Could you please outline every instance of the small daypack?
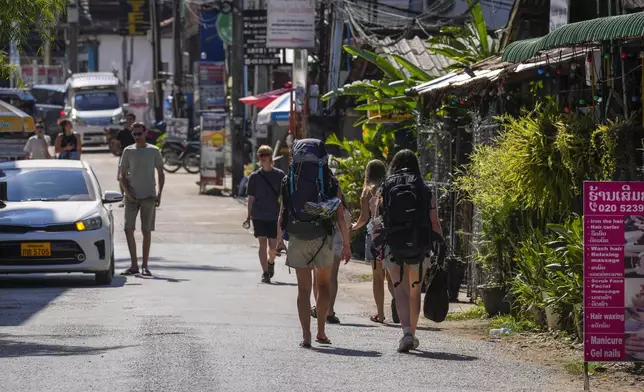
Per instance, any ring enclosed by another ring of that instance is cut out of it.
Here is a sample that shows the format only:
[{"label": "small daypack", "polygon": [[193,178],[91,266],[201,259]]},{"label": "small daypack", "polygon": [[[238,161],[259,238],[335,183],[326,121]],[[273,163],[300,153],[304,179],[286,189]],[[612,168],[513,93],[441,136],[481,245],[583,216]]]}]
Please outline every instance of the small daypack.
[{"label": "small daypack", "polygon": [[285,211],[287,215],[286,225],[289,235],[304,240],[312,240],[332,236],[335,220],[335,211],[340,202],[337,197],[338,185],[328,166],[328,156],[325,144],[317,139],[303,139],[295,141],[292,147],[292,158],[288,176],[286,180],[286,188],[288,192]]},{"label": "small daypack", "polygon": [[430,213],[431,191],[418,173],[402,170],[386,178],[381,187],[382,202],[380,206],[383,226],[381,230],[383,245],[388,246],[392,262],[401,266],[401,280],[404,260],[420,260],[419,267],[420,276],[422,279],[422,266],[424,258],[430,253],[432,245],[432,231],[430,219]]}]

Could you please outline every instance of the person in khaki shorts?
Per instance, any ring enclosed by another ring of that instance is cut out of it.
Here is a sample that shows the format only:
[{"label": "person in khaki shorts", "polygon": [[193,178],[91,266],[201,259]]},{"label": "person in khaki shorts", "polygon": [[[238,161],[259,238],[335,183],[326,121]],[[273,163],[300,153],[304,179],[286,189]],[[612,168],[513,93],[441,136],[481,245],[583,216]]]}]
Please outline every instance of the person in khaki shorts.
[{"label": "person in khaki shorts", "polygon": [[[145,125],[138,122],[133,124],[131,128],[135,143],[124,149],[120,161],[120,181],[125,191],[125,222],[124,227],[131,259],[131,266],[120,274],[123,275],[139,274],[136,245],[134,234],[137,216],[140,211],[141,221],[141,230],[143,234],[143,246],[142,275],[151,276],[148,264],[151,242],[151,232],[154,231],[156,208],[160,205],[162,192],[165,180],[162,158],[159,149],[155,146],[147,143],[145,139]],[[156,189],[155,170],[159,178],[159,188],[157,193]]]}]

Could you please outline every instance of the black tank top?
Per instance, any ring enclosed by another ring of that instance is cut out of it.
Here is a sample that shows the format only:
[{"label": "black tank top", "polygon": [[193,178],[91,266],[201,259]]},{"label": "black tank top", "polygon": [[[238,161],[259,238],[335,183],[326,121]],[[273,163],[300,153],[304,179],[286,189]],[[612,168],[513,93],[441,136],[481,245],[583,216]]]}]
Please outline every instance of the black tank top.
[{"label": "black tank top", "polygon": [[73,145],[75,147],[70,151],[77,151],[77,141],[76,134],[73,132],[66,136],[64,132],[60,133],[61,137],[61,148],[63,148],[69,145]]}]

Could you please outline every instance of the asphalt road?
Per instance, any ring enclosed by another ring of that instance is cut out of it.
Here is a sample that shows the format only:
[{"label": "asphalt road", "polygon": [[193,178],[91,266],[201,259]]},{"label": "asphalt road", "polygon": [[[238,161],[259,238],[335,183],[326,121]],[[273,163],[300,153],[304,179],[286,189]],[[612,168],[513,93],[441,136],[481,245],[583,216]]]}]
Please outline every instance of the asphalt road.
[{"label": "asphalt road", "polygon": [[[301,336],[296,311],[295,276],[279,261],[273,285],[262,284],[252,236],[241,227],[245,206],[230,198],[198,195],[197,176],[180,173],[168,175],[164,200],[158,212],[150,265],[154,277],[116,277],[111,287],[94,287],[92,275],[40,275],[0,277],[0,392],[110,391],[354,391],[565,391],[569,390],[550,369],[502,358],[491,343],[455,338],[432,329],[419,330],[420,351],[409,354],[397,354],[396,350],[400,329],[366,322],[367,310],[341,291],[336,309],[344,324],[329,327],[328,335],[333,342],[333,347],[308,350],[297,347]],[[118,189],[115,179],[117,158],[104,153],[84,155],[94,168],[104,189]],[[117,219],[117,271],[128,267],[129,259],[121,227],[123,209],[114,206]]]}]

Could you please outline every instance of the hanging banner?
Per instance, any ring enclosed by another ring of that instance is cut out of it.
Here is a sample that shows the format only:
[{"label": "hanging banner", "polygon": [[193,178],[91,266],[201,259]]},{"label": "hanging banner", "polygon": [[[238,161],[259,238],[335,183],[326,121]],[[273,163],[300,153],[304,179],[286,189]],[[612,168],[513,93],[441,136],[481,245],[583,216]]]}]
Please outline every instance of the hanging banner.
[{"label": "hanging banner", "polygon": [[120,0],[120,10],[121,14],[119,22],[120,29],[119,31],[120,35],[133,36],[145,36],[150,28],[150,16],[148,0]]},{"label": "hanging banner", "polygon": [[549,31],[551,32],[563,26],[568,24],[569,18],[569,0],[550,0],[550,8]]},{"label": "hanging banner", "polygon": [[200,186],[209,185],[223,186],[225,175],[225,146],[226,136],[227,116],[224,111],[215,111],[213,112],[203,112],[201,116],[201,122],[200,141],[201,145]]},{"label": "hanging banner", "polygon": [[585,361],[591,362],[624,361],[644,361],[644,182],[584,182],[584,345]]},{"label": "hanging banner", "polygon": [[310,49],[315,48],[315,4],[314,0],[267,0],[267,32],[266,47],[273,48]]}]

